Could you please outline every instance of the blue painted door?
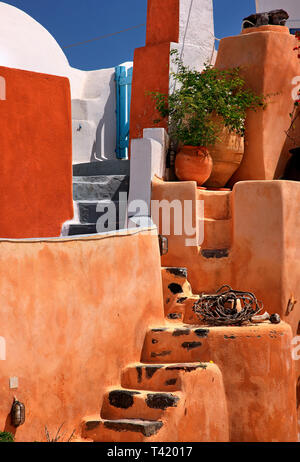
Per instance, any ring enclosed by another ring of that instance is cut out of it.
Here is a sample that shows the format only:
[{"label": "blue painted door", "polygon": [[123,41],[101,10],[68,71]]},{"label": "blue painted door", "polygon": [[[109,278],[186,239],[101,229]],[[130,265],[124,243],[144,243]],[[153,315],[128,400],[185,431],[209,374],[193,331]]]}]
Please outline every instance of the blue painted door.
[{"label": "blue painted door", "polygon": [[116,92],[116,117],[117,129],[116,154],[118,159],[128,159],[129,135],[130,108],[131,98],[132,76],[133,68],[127,68],[124,66],[119,66],[115,68]]}]

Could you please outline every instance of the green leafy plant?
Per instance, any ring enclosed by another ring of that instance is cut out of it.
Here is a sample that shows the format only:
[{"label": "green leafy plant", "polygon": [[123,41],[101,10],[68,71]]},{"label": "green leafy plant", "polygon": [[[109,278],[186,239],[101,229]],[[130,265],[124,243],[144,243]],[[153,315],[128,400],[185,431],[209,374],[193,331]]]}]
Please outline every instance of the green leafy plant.
[{"label": "green leafy plant", "polygon": [[[225,125],[229,132],[244,136],[246,115],[248,110],[256,111],[266,107],[266,97],[256,94],[245,85],[245,81],[241,76],[240,67],[227,70],[219,70],[207,64],[202,73],[185,66],[175,50],[173,54],[173,61],[177,68],[177,72],[171,74],[174,80],[174,91],[168,95],[157,92],[150,93],[156,104],[156,108],[162,118],[169,118],[169,133],[172,139],[185,145],[198,146],[208,146],[213,145],[220,139],[219,136]],[[153,121],[157,123],[163,119]]]},{"label": "green leafy plant", "polygon": [[6,442],[11,443],[9,442],[14,442],[14,435],[8,432],[0,432],[0,443],[2,442]]}]

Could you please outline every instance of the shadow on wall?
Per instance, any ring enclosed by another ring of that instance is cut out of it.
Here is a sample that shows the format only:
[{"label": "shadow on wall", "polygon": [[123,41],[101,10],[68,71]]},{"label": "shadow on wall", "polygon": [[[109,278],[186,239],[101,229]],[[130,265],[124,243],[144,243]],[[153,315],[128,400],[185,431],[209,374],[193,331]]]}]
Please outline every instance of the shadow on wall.
[{"label": "shadow on wall", "polygon": [[300,118],[298,117],[295,122],[292,128],[288,131],[285,142],[282,149],[280,156],[278,160],[277,168],[274,177],[277,178],[283,178],[285,170],[287,163],[291,156],[289,152],[290,150],[300,146],[300,135],[299,137],[300,129]]},{"label": "shadow on wall", "polygon": [[72,99],[73,148],[73,164],[90,162],[94,160],[102,160],[115,158],[116,141],[116,117],[115,113],[116,107],[115,68],[84,72],[81,77],[83,82],[82,87],[83,89],[78,99]]},{"label": "shadow on wall", "polygon": [[109,82],[109,96],[104,107],[102,117],[99,121],[96,131],[95,140],[92,149],[90,160],[90,162],[115,158],[115,147],[113,143],[116,142],[116,88],[115,77],[116,76],[112,75]]}]

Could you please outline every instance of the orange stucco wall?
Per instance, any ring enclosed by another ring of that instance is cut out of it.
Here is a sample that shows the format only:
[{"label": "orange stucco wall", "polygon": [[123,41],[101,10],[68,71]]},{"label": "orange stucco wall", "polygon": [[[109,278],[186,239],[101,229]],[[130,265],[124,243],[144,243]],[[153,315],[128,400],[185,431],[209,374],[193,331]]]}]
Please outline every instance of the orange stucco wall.
[{"label": "orange stucco wall", "polygon": [[134,57],[131,106],[130,117],[130,139],[143,137],[143,128],[156,127],[168,128],[166,120],[158,123],[153,122],[161,117],[155,109],[155,104],[153,100],[149,95],[149,92],[160,92],[168,95],[169,89],[170,57],[171,42],[179,42],[179,32],[180,0],[148,0],[147,23],[146,46],[135,50]]},{"label": "orange stucco wall", "polygon": [[72,193],[72,148],[71,125],[71,102],[69,81],[65,78],[8,68],[0,67],[0,76],[4,77],[6,85],[6,99],[0,101],[0,117],[1,121],[0,142],[1,159],[0,164],[0,194],[1,198],[0,213],[0,238],[24,238],[60,236],[62,222],[72,218],[73,214]]},{"label": "orange stucco wall", "polygon": [[180,4],[180,0],[148,0],[147,21],[147,26],[146,45],[151,45],[166,42],[179,42],[179,22]]},{"label": "orange stucco wall", "polygon": [[225,69],[239,66],[247,84],[251,88],[258,94],[269,95],[267,108],[263,111],[249,112],[246,123],[245,152],[243,160],[238,170],[230,181],[231,185],[240,180],[255,180],[262,179],[271,180],[282,175],[289,155],[288,150],[293,146],[286,134],[286,130],[290,127],[291,120],[289,115],[292,111],[294,102],[292,98],[292,92],[298,82],[292,83],[293,79],[300,75],[300,63],[297,52],[292,50],[297,44],[295,36],[290,34],[288,28],[277,26],[266,26],[262,28],[248,29],[242,35],[221,39],[216,62],[216,68]]},{"label": "orange stucco wall", "polygon": [[[300,243],[300,217],[299,213],[300,191],[300,183],[288,181],[246,181],[237,183],[231,195],[232,231],[232,243],[226,257],[208,258],[202,255],[202,248],[197,246],[187,247],[185,243],[187,238],[184,234],[180,236],[174,235],[171,227],[171,234],[168,238],[169,244],[169,253],[162,257],[163,266],[179,266],[187,268],[190,282],[194,293],[213,292],[224,284],[230,284],[234,289],[246,290],[255,292],[259,300],[263,301],[265,309],[271,313],[277,312],[284,320],[290,324],[295,336],[300,319],[300,288],[298,282],[300,278],[299,253]],[[197,199],[197,191],[195,183],[193,189],[192,182],[172,183],[155,180],[153,184],[152,200],[166,200],[179,199],[183,204],[185,200],[191,200],[194,204]],[[291,313],[286,317],[288,302],[293,296],[298,302]],[[161,223],[157,223],[160,227],[160,233],[162,233]],[[204,211],[207,203],[204,199]]]},{"label": "orange stucco wall", "polygon": [[151,92],[159,92],[167,94],[169,90],[169,77],[170,55],[170,44],[168,42],[136,49],[134,55],[134,61],[132,87],[132,93],[130,117],[130,139],[143,138],[143,129],[155,126],[158,127],[167,128],[167,124],[165,120],[157,124],[154,121],[161,118],[155,107],[155,103],[153,99],[149,94]]},{"label": "orange stucco wall", "polygon": [[[230,442],[286,442],[297,441],[296,396],[294,364],[291,353],[291,343],[292,337],[291,328],[285,322],[273,326],[269,321],[256,325],[250,324],[242,326],[201,326],[203,334],[197,348],[191,348],[187,351],[183,346],[182,334],[186,342],[193,342],[197,337],[194,330],[195,326],[190,329],[178,329],[176,337],[173,328],[158,332],[148,331],[144,344],[142,360],[146,362],[190,362],[213,361],[221,370],[223,377],[228,408],[230,433]],[[167,351],[167,355],[163,358],[159,355],[163,351]],[[218,431],[222,427],[218,424]]]},{"label": "orange stucco wall", "polygon": [[[139,361],[147,325],[163,323],[163,311],[160,257],[157,234],[147,231],[123,235],[120,231],[116,236],[105,235],[74,239],[43,241],[0,241],[0,295],[1,317],[0,336],[6,339],[7,359],[0,362],[0,430],[12,431],[9,415],[14,395],[26,405],[26,423],[16,430],[16,441],[45,441],[44,424],[53,436],[64,421],[68,437],[85,416],[99,412],[105,388],[119,383],[122,368],[129,363]],[[9,390],[9,378],[15,376],[19,378],[19,389]]]}]

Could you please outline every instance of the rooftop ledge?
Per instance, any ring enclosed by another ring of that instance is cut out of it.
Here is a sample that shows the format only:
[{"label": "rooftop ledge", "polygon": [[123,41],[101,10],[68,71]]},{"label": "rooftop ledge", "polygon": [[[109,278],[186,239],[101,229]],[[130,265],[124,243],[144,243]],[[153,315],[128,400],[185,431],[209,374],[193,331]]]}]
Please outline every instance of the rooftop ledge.
[{"label": "rooftop ledge", "polygon": [[289,28],[285,26],[271,25],[266,25],[264,26],[254,27],[250,27],[242,30],[242,34],[256,33],[259,32],[270,32],[285,33],[290,34]]},{"label": "rooftop ledge", "polygon": [[75,241],[87,241],[102,240],[110,238],[114,238],[127,237],[132,236],[138,234],[152,232],[155,234],[157,233],[157,229],[156,225],[151,227],[143,227],[139,228],[127,229],[112,231],[105,233],[94,234],[86,235],[81,235],[57,237],[41,238],[28,238],[18,239],[4,238],[0,238],[0,242],[24,243],[45,242],[53,243],[58,242],[56,243]]}]

